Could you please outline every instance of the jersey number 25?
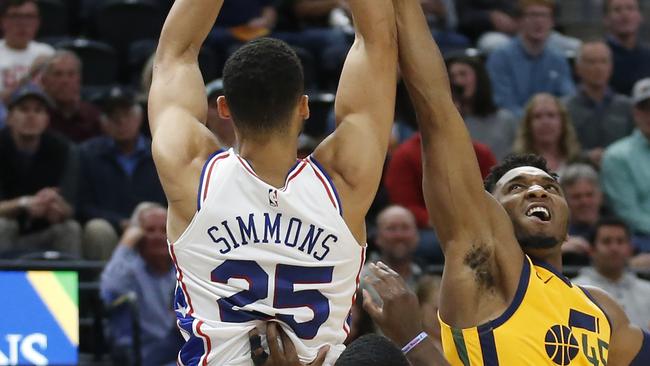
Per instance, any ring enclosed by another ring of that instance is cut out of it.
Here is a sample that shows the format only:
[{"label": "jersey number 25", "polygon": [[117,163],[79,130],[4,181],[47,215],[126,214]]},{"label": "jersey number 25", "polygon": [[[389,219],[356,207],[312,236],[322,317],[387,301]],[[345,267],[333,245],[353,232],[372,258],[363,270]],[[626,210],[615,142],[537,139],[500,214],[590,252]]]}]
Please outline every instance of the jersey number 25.
[{"label": "jersey number 25", "polygon": [[[274,318],[290,326],[298,337],[302,339],[314,339],[321,325],[328,319],[330,312],[329,301],[319,290],[308,290],[294,291],[294,284],[324,284],[332,282],[333,267],[306,267],[278,264],[275,270],[274,309],[281,309],[310,308],[314,314],[313,319],[306,322],[298,323],[293,315],[277,313]],[[253,261],[245,260],[227,260],[211,272],[211,280],[218,283],[227,284],[229,279],[242,279],[248,282],[249,289],[241,291],[227,298],[217,300],[222,321],[227,322],[239,323],[257,320],[267,320],[273,317],[256,311],[242,310],[245,306],[268,297],[269,291],[269,276],[260,265]]]}]

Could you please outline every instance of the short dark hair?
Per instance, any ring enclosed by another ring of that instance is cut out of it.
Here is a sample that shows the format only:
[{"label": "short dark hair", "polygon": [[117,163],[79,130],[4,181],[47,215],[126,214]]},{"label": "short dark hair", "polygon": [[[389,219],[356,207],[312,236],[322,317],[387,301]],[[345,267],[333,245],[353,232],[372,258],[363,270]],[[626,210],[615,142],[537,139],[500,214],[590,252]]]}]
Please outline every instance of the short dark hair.
[{"label": "short dark hair", "polygon": [[489,192],[493,192],[497,182],[508,172],[516,168],[527,166],[538,168],[548,174],[556,180],[558,180],[558,175],[550,170],[547,166],[547,162],[543,157],[533,154],[511,154],[506,156],[501,164],[492,168],[489,175],[485,178],[484,185],[485,189]]},{"label": "short dark hair", "polygon": [[631,232],[629,226],[621,219],[617,217],[613,216],[605,217],[598,220],[590,232],[588,240],[591,245],[595,246],[599,231],[602,227],[609,226],[613,226],[623,228],[625,232],[628,239],[631,238]]},{"label": "short dark hair", "polygon": [[274,131],[282,131],[288,127],[289,118],[304,91],[304,79],[303,70],[300,60],[291,47],[282,41],[268,38],[262,38],[251,42],[238,49],[226,62],[223,74],[224,94],[237,128],[246,132],[256,133]]},{"label": "short dark hair", "polygon": [[400,349],[393,343],[385,337],[375,334],[368,334],[359,338],[346,347],[345,351],[341,355],[336,362],[334,366],[406,366],[410,365],[407,359]]},{"label": "short dark hair", "polygon": [[18,7],[23,5],[27,3],[34,3],[38,8],[38,1],[36,0],[0,0],[0,17],[4,16],[11,7]]},{"label": "short dark hair", "polygon": [[486,117],[497,112],[497,108],[494,102],[492,87],[488,73],[482,61],[479,58],[462,55],[463,56],[455,56],[448,58],[446,63],[449,71],[453,64],[464,64],[473,69],[476,79],[476,91],[472,101],[472,110],[474,114],[482,117]]}]

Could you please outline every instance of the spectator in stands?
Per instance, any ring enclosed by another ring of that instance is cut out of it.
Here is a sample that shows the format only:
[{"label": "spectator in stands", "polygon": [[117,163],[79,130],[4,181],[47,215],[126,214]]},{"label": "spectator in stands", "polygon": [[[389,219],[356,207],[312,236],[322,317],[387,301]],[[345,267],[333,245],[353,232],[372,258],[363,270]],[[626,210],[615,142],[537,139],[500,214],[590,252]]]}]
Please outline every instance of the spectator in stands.
[{"label": "spectator in stands", "polygon": [[515,10],[516,2],[509,0],[455,0],[459,18],[459,30],[475,42],[483,35],[489,32],[497,32],[509,35],[515,35],[518,29],[518,23],[515,16]]},{"label": "spectator in stands", "polygon": [[589,238],[593,231],[604,210],[603,205],[603,196],[600,186],[598,174],[594,168],[587,164],[578,163],[570,165],[564,169],[560,182],[566,198],[570,213],[569,228],[569,237],[562,247],[563,255],[563,263],[573,265],[588,265],[590,252]]},{"label": "spectator in stands", "polygon": [[577,93],[563,100],[576,131],[578,139],[591,161],[599,166],[605,148],[613,142],[630,134],[634,128],[634,124],[632,116],[632,104],[628,97],[614,92],[608,87],[612,72],[612,54],[607,45],[601,41],[585,43],[578,53],[576,63],[576,71],[581,80]]},{"label": "spectator in stands", "polygon": [[637,128],[631,135],[616,142],[606,149],[603,159],[601,175],[602,187],[615,214],[626,222],[634,234],[639,235],[634,241],[643,252],[650,252],[650,110],[650,77],[637,82],[633,90],[634,117]]},{"label": "spectator in stands", "polygon": [[495,96],[495,101],[498,106],[509,110],[521,117],[523,107],[533,95],[544,92],[560,97],[573,94],[575,90],[569,65],[565,57],[548,46],[547,41],[554,23],[553,16],[556,4],[551,0],[518,0],[518,16],[520,25],[519,36],[512,40],[506,47],[496,50],[489,56],[487,66],[490,75]]},{"label": "spectator in stands", "polygon": [[79,143],[101,134],[100,117],[99,111],[94,105],[81,100],[81,72],[82,64],[80,59],[72,52],[65,50],[59,50],[45,64],[41,82],[45,91],[55,104],[55,108],[52,112],[50,126],[64,135],[74,142]]},{"label": "spectator in stands", "polygon": [[605,25],[608,31],[608,43],[613,53],[614,67],[611,85],[615,91],[629,95],[635,82],[643,78],[650,77],[650,47],[641,43],[639,32],[643,19],[640,10],[638,0],[604,0]]},{"label": "spectator in stands", "polygon": [[278,15],[273,0],[225,0],[215,26],[208,37],[207,41],[220,55],[225,60],[234,50],[233,48],[257,38],[270,35],[276,25]]},{"label": "spectator in stands", "polygon": [[484,66],[480,60],[470,57],[462,56],[450,58],[447,63],[454,98],[463,117],[473,139],[490,147],[498,160],[503,159],[511,150],[517,130],[518,122],[512,113],[504,109],[498,109],[494,103],[491,84]]},{"label": "spectator in stands", "polygon": [[622,220],[609,218],[601,220],[596,224],[590,241],[592,245],[591,250],[592,267],[583,268],[577,277],[572,282],[579,285],[595,286],[604,290],[612,296],[620,304],[632,323],[644,329],[650,329],[650,282],[640,279],[628,269],[628,263],[633,253],[633,248],[630,241],[630,232],[626,224]]},{"label": "spectator in stands", "polygon": [[7,126],[0,131],[0,204],[0,252],[13,252],[17,254],[31,251],[56,250],[72,256],[79,256],[81,243],[80,225],[72,220],[76,188],[78,162],[75,148],[65,139],[48,131],[50,101],[40,88],[33,84],[26,84],[15,91],[9,99],[8,108]]},{"label": "spectator in stands", "polygon": [[318,68],[317,72],[321,77],[319,81],[322,87],[330,89],[335,89],[344,61],[352,41],[341,28],[330,26],[330,18],[333,12],[341,10],[345,5],[342,0],[282,0],[280,10],[284,20],[278,27],[278,31],[272,35],[292,45],[307,50],[314,58]]},{"label": "spectator in stands", "polygon": [[34,41],[40,25],[40,18],[37,0],[5,0],[0,3],[0,23],[4,37],[0,42],[0,99],[6,100],[23,78],[28,75],[33,62],[39,57],[52,55],[54,51],[51,46]]},{"label": "spectator in stands", "polygon": [[[119,356],[130,355],[133,343],[132,317],[136,316],[140,332],[142,365],[163,365],[174,361],[183,342],[175,326],[175,318],[171,301],[176,282],[175,272],[168,251],[166,239],[166,209],[159,205],[150,203],[144,203],[139,205],[133,214],[133,218],[121,238],[119,244],[112,255],[101,276],[100,291],[102,300],[107,307],[112,308],[134,295],[138,311],[133,315],[128,307],[122,306],[113,310],[110,325],[111,337],[110,341],[115,360],[120,360]],[[129,364],[122,359],[118,364]]]},{"label": "spectator in stands", "polygon": [[237,142],[233,122],[231,118],[222,118],[218,112],[217,103],[217,98],[223,94],[223,82],[221,79],[217,79],[206,85],[206,93],[208,100],[207,127],[216,135],[221,145],[225,148],[235,147]]},{"label": "spectator in stands", "polygon": [[85,184],[81,185],[79,201],[79,216],[82,221],[87,222],[84,234],[85,257],[96,259],[108,259],[117,240],[117,234],[127,227],[130,214],[141,201],[152,201],[162,204],[166,202],[154,165],[151,150],[151,141],[140,132],[143,119],[143,111],[141,106],[135,102],[134,96],[130,91],[120,87],[114,87],[107,92],[102,101],[102,124],[107,134],[87,141],[81,147],[81,175]]},{"label": "spectator in stands", "polygon": [[[384,183],[391,202],[405,207],[413,213],[416,219],[417,225],[420,230],[420,239],[417,256],[428,263],[442,263],[443,257],[437,239],[429,221],[429,216],[425,206],[422,189],[422,177],[421,135],[416,133],[397,148],[393,154],[387,168]],[[496,163],[496,159],[490,149],[485,145],[478,143],[474,143],[474,148],[483,177],[487,176],[490,170]]]},{"label": "spectator in stands", "polygon": [[[375,243],[379,250],[379,255],[374,255],[369,258],[369,263],[380,261],[388,265],[396,271],[401,276],[411,289],[415,291],[419,279],[422,274],[422,269],[413,261],[419,238],[415,218],[409,210],[401,206],[392,205],[386,208],[379,213],[376,220],[376,232]],[[366,289],[363,279],[370,274],[368,265],[364,265],[361,276],[362,282],[361,287]],[[376,301],[379,298],[377,294],[369,290],[370,293]]]},{"label": "spectator in stands", "polygon": [[457,32],[458,23],[458,19],[455,2],[452,0],[420,0],[431,31],[443,54],[452,51],[466,48],[471,46],[470,40],[465,36]]},{"label": "spectator in stands", "polygon": [[533,153],[543,156],[546,160],[550,169],[557,172],[580,156],[580,145],[578,141],[572,124],[565,109],[556,97],[543,93],[534,96],[527,105],[524,117],[518,131],[513,150],[517,154]]}]

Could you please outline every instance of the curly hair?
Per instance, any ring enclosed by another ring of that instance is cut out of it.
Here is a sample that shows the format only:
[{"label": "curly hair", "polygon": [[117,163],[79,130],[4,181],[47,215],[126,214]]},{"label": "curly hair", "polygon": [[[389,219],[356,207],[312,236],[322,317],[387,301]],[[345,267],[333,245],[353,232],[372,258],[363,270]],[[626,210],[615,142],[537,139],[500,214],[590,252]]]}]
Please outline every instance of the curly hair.
[{"label": "curly hair", "polygon": [[510,154],[504,158],[502,163],[492,168],[489,175],[484,179],[484,187],[489,192],[493,192],[497,182],[508,172],[516,168],[528,166],[537,168],[547,173],[556,180],[558,180],[558,175],[550,170],[547,166],[547,162],[543,157],[533,154]]},{"label": "curly hair", "polygon": [[234,123],[240,131],[256,133],[263,133],[273,131],[284,131],[288,126],[290,115],[298,103],[304,91],[304,77],[302,65],[294,50],[283,41],[267,38],[262,38],[251,42],[238,49],[227,61],[224,67],[223,74],[224,94],[230,108]]},{"label": "curly hair", "polygon": [[538,153],[535,149],[534,145],[535,139],[532,126],[534,109],[541,98],[551,98],[554,102],[560,114],[561,126],[562,131],[559,142],[560,151],[564,158],[568,161],[574,160],[579,157],[581,151],[581,147],[578,141],[576,133],[567,111],[557,98],[547,93],[541,93],[533,96],[527,104],[523,120],[519,127],[513,147],[513,152],[521,154],[533,154]]}]

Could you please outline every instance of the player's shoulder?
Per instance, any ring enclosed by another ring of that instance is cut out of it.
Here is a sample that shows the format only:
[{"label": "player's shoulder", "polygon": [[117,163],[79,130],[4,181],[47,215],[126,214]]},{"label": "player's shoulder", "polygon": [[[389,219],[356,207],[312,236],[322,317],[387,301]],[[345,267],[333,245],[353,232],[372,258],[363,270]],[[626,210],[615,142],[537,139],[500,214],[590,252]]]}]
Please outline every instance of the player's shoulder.
[{"label": "player's shoulder", "polygon": [[615,328],[617,324],[620,324],[624,321],[629,322],[622,308],[614,298],[604,290],[594,286],[585,285],[580,287],[590,299],[592,301],[596,303],[596,305],[600,307],[610,321],[612,328]]}]

